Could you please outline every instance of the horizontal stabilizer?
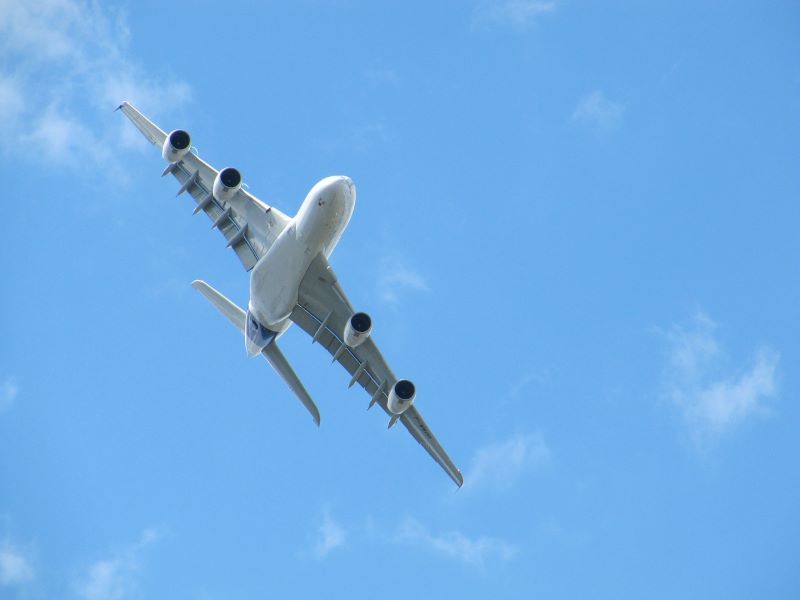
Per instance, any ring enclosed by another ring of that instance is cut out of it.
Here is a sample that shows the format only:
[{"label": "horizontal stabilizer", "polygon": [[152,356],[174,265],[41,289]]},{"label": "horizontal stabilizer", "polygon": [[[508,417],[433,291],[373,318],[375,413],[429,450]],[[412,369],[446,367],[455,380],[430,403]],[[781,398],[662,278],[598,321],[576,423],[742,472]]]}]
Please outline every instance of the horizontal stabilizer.
[{"label": "horizontal stabilizer", "polygon": [[[320,421],[320,414],[318,408],[287,360],[279,349],[273,338],[261,351],[268,362],[287,384],[306,408],[319,427]],[[245,332],[246,318],[246,312],[204,281],[196,279],[191,285],[197,290],[235,326],[243,333]]]},{"label": "horizontal stabilizer", "polygon": [[239,307],[230,300],[208,284],[201,280],[196,280],[192,282],[192,287],[196,289],[224,315],[228,318],[230,322],[242,332],[245,330],[246,314],[244,310]]},{"label": "horizontal stabilizer", "polygon": [[300,400],[312,416],[318,427],[320,424],[320,414],[313,400],[308,393],[301,381],[292,368],[274,341],[262,349],[262,353],[270,364],[280,375]]}]

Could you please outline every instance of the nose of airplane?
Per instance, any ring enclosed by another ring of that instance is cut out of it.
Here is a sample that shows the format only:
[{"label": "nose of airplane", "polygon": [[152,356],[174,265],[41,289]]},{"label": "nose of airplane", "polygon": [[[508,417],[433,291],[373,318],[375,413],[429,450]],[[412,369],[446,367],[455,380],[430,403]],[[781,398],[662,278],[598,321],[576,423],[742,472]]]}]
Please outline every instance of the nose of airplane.
[{"label": "nose of airplane", "polygon": [[332,178],[331,186],[336,192],[348,197],[354,197],[355,193],[355,185],[351,178],[344,176],[337,176]]},{"label": "nose of airplane", "polygon": [[317,183],[308,196],[316,199],[313,201],[319,205],[319,199],[323,197],[328,198],[332,200],[337,199],[345,206],[351,206],[354,204],[356,191],[354,182],[348,177],[344,176],[331,176],[323,179]]}]

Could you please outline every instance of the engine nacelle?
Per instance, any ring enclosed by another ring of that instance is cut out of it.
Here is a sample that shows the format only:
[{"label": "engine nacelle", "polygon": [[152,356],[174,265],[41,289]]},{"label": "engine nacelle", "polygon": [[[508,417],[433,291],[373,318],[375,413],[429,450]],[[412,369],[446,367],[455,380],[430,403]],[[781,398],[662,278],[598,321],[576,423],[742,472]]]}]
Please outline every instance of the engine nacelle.
[{"label": "engine nacelle", "polygon": [[162,147],[162,155],[165,160],[170,163],[175,163],[181,160],[189,151],[191,147],[191,139],[189,134],[183,130],[173,130],[166,138]]},{"label": "engine nacelle", "polygon": [[372,322],[370,317],[367,313],[359,312],[352,315],[345,326],[344,335],[344,341],[347,346],[354,348],[363,343],[370,335],[372,327]]},{"label": "engine nacelle", "polygon": [[390,412],[395,415],[399,415],[409,408],[414,401],[415,397],[415,385],[409,380],[398,380],[392,388],[388,397],[387,406]]},{"label": "engine nacelle", "polygon": [[213,184],[213,195],[218,201],[223,202],[233,197],[239,190],[242,184],[242,180],[241,173],[236,169],[232,167],[228,167],[221,170],[217,175]]}]

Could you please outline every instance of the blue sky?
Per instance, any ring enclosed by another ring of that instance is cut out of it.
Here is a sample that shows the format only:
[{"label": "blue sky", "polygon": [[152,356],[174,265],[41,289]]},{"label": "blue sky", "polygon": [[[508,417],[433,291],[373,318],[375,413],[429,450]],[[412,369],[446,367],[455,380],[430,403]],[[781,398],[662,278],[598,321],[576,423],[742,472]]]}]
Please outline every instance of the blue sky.
[{"label": "blue sky", "polygon": [[[34,1],[0,1],[0,174],[2,178],[0,364],[0,597],[77,599],[311,597],[789,598],[800,590],[800,460],[797,364],[800,359],[799,198],[800,13],[793,2],[589,2],[504,0],[421,3],[315,2],[270,3]],[[281,344],[323,412],[319,431],[266,362],[247,359],[240,337],[188,284],[201,277],[244,305],[249,283],[236,258],[162,171],[161,157],[114,108],[128,98],[166,129],[187,128],[203,157],[219,168],[234,164],[256,195],[292,215],[314,182],[332,173],[352,176],[359,190],[355,215],[331,260],[353,303],[373,316],[375,337],[396,372],[417,382],[419,408],[466,476],[460,491],[400,427],[387,431],[385,415],[365,410],[368,401],[301,331],[289,331]]]}]

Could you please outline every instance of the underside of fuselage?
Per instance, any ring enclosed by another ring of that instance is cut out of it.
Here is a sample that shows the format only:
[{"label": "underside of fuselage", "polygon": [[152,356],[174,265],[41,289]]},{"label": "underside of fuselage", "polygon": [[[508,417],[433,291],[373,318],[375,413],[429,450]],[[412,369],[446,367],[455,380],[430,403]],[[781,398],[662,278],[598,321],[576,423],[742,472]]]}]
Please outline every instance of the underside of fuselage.
[{"label": "underside of fuselage", "polygon": [[321,253],[327,258],[332,252],[350,220],[354,209],[356,196],[355,185],[349,177],[333,176],[321,180],[309,192],[295,216],[251,271],[248,328],[250,332],[250,315],[254,321],[252,341],[245,335],[249,354],[261,352],[257,345],[266,340],[260,328],[276,334],[282,333],[289,325],[288,318],[297,303],[298,290],[312,260]]}]

